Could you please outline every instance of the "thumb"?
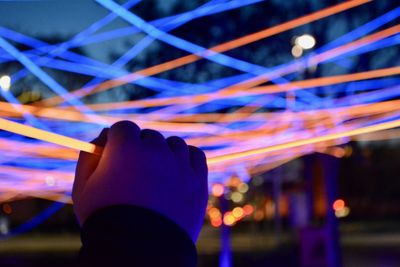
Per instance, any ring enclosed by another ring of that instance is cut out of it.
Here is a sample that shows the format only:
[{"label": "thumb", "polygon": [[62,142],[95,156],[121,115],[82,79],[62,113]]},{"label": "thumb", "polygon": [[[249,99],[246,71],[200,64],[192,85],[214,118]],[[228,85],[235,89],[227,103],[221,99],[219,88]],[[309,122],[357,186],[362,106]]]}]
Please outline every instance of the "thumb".
[{"label": "thumb", "polygon": [[[84,188],[86,183],[91,175],[96,169],[101,158],[101,155],[97,155],[81,151],[79,157],[77,165],[75,174],[75,178],[72,191],[72,196],[73,202],[80,197],[81,193]],[[106,145],[107,141],[108,128],[104,128],[101,132],[99,136],[90,142],[96,145],[104,147]]]}]

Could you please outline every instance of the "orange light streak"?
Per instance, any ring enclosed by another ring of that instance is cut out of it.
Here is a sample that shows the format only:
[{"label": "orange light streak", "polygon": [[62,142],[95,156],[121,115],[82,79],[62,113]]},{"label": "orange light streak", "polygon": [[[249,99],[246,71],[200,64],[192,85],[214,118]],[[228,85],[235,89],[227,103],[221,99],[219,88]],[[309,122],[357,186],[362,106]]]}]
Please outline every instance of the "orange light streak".
[{"label": "orange light streak", "polygon": [[70,148],[100,155],[103,148],[97,147],[93,144],[72,138],[57,134],[46,131],[32,127],[1,118],[0,119],[0,129],[40,140],[56,144],[62,146]]},{"label": "orange light streak", "polygon": [[395,120],[395,121],[377,124],[372,126],[363,127],[356,129],[326,135],[317,137],[280,144],[272,146],[254,149],[211,158],[208,159],[208,164],[218,164],[218,163],[234,159],[243,158],[259,154],[263,154],[271,152],[293,148],[306,145],[314,144],[318,143],[337,139],[347,137],[363,134],[400,127],[400,120]]},{"label": "orange light streak", "polygon": [[[400,127],[400,120],[395,120],[395,121],[377,124],[372,126],[362,127],[357,129],[349,130],[317,137],[309,138],[266,147],[248,150],[210,158],[208,158],[208,164],[212,165],[231,160],[238,159],[261,154],[292,148],[329,141],[341,138],[363,134]],[[0,118],[0,128],[7,131],[52,143],[90,153],[101,154],[102,148],[96,146],[92,144],[68,137],[52,133],[42,130]]]},{"label": "orange light streak", "polygon": [[[100,84],[78,89],[69,94],[75,97],[81,97],[106,90],[118,86],[120,86],[144,77],[151,76],[195,62],[203,58],[207,54],[212,55],[213,52],[220,53],[228,51],[280,33],[312,22],[344,11],[372,1],[373,0],[351,0],[315,12],[292,20],[257,32],[210,48],[202,54],[193,54],[150,67],[127,75],[122,77],[104,82]],[[56,96],[51,98],[37,102],[38,105],[44,105],[53,106],[61,103],[65,100],[60,96]]]},{"label": "orange light streak", "polygon": [[[6,115],[15,114],[22,115],[25,113],[29,113],[37,117],[48,118],[59,120],[63,120],[79,122],[85,122],[99,124],[99,118],[110,125],[121,120],[120,118],[111,116],[99,115],[83,114],[74,109],[47,108],[18,104],[8,104],[10,103],[0,101],[0,112],[8,112]],[[202,131],[213,132],[221,132],[223,129],[217,126],[201,123],[178,123],[162,121],[159,122],[155,121],[143,120],[135,118],[135,122],[142,128],[156,128],[161,131],[176,132],[198,132]]]},{"label": "orange light streak", "polygon": [[251,96],[263,94],[283,92],[295,90],[341,83],[360,80],[377,78],[400,74],[400,67],[393,67],[357,73],[317,78],[294,82],[281,85],[271,85],[260,87],[258,87],[244,91],[245,87],[226,88],[214,93],[202,94],[191,96],[182,96],[139,100],[114,103],[106,103],[86,105],[91,109],[96,111],[122,109],[129,108],[154,107],[159,106],[185,104],[189,103],[193,104],[197,103],[198,104],[215,100],[236,97],[247,96]]},{"label": "orange light streak", "polygon": [[[318,55],[313,56],[309,60],[309,65],[315,65],[320,63],[324,61],[353,50],[380,40],[400,32],[400,25],[397,25],[370,35],[368,35],[360,39],[338,47],[327,51]],[[298,71],[299,64],[294,62],[290,67],[267,73],[247,80],[239,83],[235,85],[225,88],[220,91],[231,91],[242,90],[245,88],[249,88],[254,87],[263,83],[271,80],[271,77],[277,77],[289,74]]]},{"label": "orange light streak", "polygon": [[245,91],[252,95],[270,93],[274,93],[285,92],[303,89],[315,87],[319,87],[328,85],[332,85],[342,83],[383,77],[400,74],[400,67],[393,67],[375,70],[349,74],[332,76],[328,77],[323,77],[293,82],[291,83],[279,85],[270,85],[258,87]]}]

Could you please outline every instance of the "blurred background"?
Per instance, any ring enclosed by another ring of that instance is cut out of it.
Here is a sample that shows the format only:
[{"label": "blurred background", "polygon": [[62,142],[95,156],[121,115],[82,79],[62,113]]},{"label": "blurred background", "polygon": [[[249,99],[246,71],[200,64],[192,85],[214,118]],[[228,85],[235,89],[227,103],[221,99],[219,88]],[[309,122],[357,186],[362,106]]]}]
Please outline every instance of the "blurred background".
[{"label": "blurred background", "polygon": [[[135,120],[141,127],[159,129],[165,136],[178,135],[207,151],[210,169],[209,186],[210,196],[204,225],[198,244],[199,266],[240,267],[244,266],[337,267],[343,266],[400,267],[400,104],[399,9],[397,1],[271,0],[134,0],[122,1],[100,0],[8,1],[0,0],[0,117],[85,141],[93,139],[103,127],[122,119]],[[80,249],[79,228],[73,213],[70,196],[77,151],[7,132],[0,131],[0,266],[70,266]]]}]

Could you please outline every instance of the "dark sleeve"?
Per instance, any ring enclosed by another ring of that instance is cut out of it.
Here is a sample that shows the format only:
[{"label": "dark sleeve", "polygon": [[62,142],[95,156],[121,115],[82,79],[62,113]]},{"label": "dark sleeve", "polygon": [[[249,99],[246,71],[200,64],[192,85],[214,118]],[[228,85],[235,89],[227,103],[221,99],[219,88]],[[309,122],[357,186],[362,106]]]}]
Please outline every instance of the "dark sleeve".
[{"label": "dark sleeve", "polygon": [[120,205],[104,208],[97,211],[88,218],[82,227],[81,234],[82,246],[79,257],[79,266],[162,266],[189,267],[196,266],[197,260],[197,254],[195,246],[188,234],[179,226],[171,220],[160,214],[145,208],[127,205]]}]

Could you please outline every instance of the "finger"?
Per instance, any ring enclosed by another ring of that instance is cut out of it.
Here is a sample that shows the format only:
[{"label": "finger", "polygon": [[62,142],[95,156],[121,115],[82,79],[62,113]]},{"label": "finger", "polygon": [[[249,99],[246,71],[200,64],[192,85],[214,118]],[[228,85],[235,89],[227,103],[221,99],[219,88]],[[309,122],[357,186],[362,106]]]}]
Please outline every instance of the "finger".
[{"label": "finger", "polygon": [[114,155],[114,153],[119,153],[120,149],[131,145],[138,142],[140,133],[140,128],[134,123],[130,121],[121,121],[112,125],[109,130],[108,135],[108,140],[107,145],[104,150],[104,154],[109,155],[109,154]]},{"label": "finger", "polygon": [[200,149],[194,146],[189,146],[191,145],[188,146],[189,150],[189,156],[192,167],[194,170],[194,171],[199,173],[202,177],[205,176],[206,178],[208,171],[206,157],[205,153]]},{"label": "finger", "polygon": [[186,143],[182,138],[175,136],[171,136],[166,139],[168,145],[171,150],[172,151],[177,154],[180,155],[187,157],[189,156],[189,149]]},{"label": "finger", "polygon": [[154,130],[148,129],[142,129],[140,133],[140,137],[142,141],[143,142],[148,145],[156,146],[165,145],[166,143],[166,141],[163,135],[159,132]]},{"label": "finger", "polygon": [[[81,151],[79,157],[76,169],[75,175],[75,179],[73,185],[72,196],[73,200],[79,198],[80,194],[83,190],[87,181],[90,176],[95,170],[100,160],[101,156]],[[98,137],[94,139],[91,143],[100,146],[104,147],[106,145],[107,139],[108,128],[104,128]]]}]

